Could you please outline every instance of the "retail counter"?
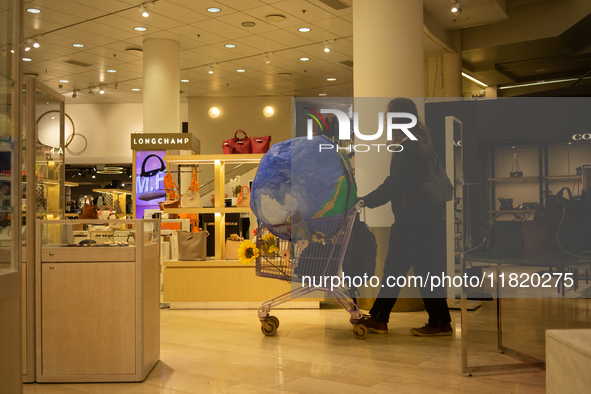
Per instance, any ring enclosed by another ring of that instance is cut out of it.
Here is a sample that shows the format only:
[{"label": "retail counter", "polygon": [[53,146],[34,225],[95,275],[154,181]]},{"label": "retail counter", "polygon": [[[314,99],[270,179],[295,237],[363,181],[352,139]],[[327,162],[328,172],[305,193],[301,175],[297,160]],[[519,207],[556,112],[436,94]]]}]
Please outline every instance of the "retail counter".
[{"label": "retail counter", "polygon": [[93,246],[81,246],[79,242],[69,243],[74,239],[78,240],[74,228],[79,232],[80,221],[74,226],[71,221],[40,221],[38,225],[38,237],[44,241],[37,251],[36,294],[37,382],[108,382],[143,381],[159,359],[159,225],[157,220],[126,220],[110,221],[88,220],[83,222],[84,226],[106,224],[132,234],[135,241],[106,244],[99,242]]}]

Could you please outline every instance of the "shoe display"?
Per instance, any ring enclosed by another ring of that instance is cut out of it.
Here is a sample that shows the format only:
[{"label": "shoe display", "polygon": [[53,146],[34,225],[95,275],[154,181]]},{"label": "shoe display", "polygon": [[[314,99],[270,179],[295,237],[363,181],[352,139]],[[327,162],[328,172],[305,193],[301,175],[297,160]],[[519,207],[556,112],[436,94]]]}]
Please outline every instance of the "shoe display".
[{"label": "shoe display", "polygon": [[452,336],[453,330],[450,323],[440,326],[431,326],[427,324],[420,328],[411,328],[411,332],[413,335],[426,337],[431,336]]},{"label": "shoe display", "polygon": [[380,334],[387,334],[388,330],[387,323],[376,320],[371,316],[364,316],[359,320],[359,324],[363,324],[367,329],[370,332],[372,332]]}]

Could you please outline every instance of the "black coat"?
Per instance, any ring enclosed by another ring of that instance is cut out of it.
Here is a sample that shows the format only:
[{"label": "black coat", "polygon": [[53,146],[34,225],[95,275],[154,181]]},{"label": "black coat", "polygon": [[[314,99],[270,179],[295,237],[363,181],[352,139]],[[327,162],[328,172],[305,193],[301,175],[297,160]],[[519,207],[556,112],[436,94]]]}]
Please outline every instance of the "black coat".
[{"label": "black coat", "polygon": [[443,217],[445,207],[444,204],[437,205],[432,203],[430,197],[420,185],[427,181],[427,161],[420,158],[419,153],[419,145],[417,141],[406,140],[402,142],[403,150],[393,154],[390,166],[390,174],[377,189],[362,198],[368,208],[375,208],[390,202],[397,223],[403,223],[418,220],[437,220]]}]

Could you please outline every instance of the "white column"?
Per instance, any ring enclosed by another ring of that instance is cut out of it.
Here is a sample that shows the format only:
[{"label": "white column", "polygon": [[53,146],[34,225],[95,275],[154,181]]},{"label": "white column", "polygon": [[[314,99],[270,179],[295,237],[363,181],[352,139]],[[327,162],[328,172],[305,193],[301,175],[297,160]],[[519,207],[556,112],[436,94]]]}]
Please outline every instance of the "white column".
[{"label": "white column", "polygon": [[169,39],[148,39],[144,41],[143,52],[144,83],[143,88],[143,127],[144,133],[181,133],[180,112],[180,81],[179,58],[179,43]]},{"label": "white column", "polygon": [[[359,129],[364,134],[374,134],[377,127],[377,112],[386,112],[388,102],[394,97],[407,97],[414,100],[418,110],[420,121],[424,121],[424,59],[423,36],[423,0],[354,0],[353,12],[354,60],[354,111],[359,113]],[[358,195],[362,197],[380,185],[389,174],[392,153],[382,151],[380,152],[356,153],[355,166]],[[388,246],[389,229],[394,219],[389,203],[379,209],[367,209],[367,224],[372,227],[378,243],[377,275],[381,274],[383,263]],[[361,289],[360,301],[363,308],[371,308],[372,298],[377,296],[378,289]],[[417,310],[423,308],[420,298],[415,298],[406,302],[398,302],[393,310]],[[384,132],[381,139],[373,141],[356,141],[356,143],[389,144]],[[407,289],[402,289],[401,298],[406,297]],[[420,297],[416,290],[412,297]]]},{"label": "white column", "polygon": [[497,86],[495,85],[493,86],[489,86],[485,88],[485,97],[488,98],[497,98]]},{"label": "white column", "polygon": [[[354,62],[354,111],[359,113],[359,128],[369,134],[375,133],[377,112],[385,112],[389,100],[395,97],[407,97],[413,99],[417,105],[420,120],[424,121],[424,60],[423,37],[423,0],[354,0],[353,12]],[[358,188],[358,195],[362,196],[374,190],[388,176],[391,156],[388,152],[356,154],[356,177]],[[389,205],[367,211],[367,224],[372,227],[389,227],[393,221],[393,215]],[[382,138],[371,143],[387,144],[386,133],[383,133]],[[382,98],[368,100],[360,97]]]}]

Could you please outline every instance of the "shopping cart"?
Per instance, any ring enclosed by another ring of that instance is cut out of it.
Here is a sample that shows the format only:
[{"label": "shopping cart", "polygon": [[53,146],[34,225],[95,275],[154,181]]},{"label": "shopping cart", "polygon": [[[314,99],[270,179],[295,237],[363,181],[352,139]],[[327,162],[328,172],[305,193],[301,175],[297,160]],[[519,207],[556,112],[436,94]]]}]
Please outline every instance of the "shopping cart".
[{"label": "shopping cart", "polygon": [[260,253],[256,260],[256,276],[303,284],[298,288],[264,302],[258,310],[263,335],[270,336],[275,334],[279,326],[278,318],[270,315],[271,308],[296,298],[318,291],[329,292],[351,316],[350,321],[353,326],[354,336],[359,339],[365,338],[368,332],[366,327],[358,322],[363,315],[356,304],[342,287],[331,288],[330,281],[326,282],[325,278],[340,275],[355,217],[362,205],[356,204],[346,215],[305,221],[294,221],[284,224],[259,227],[257,231],[257,247]]}]

